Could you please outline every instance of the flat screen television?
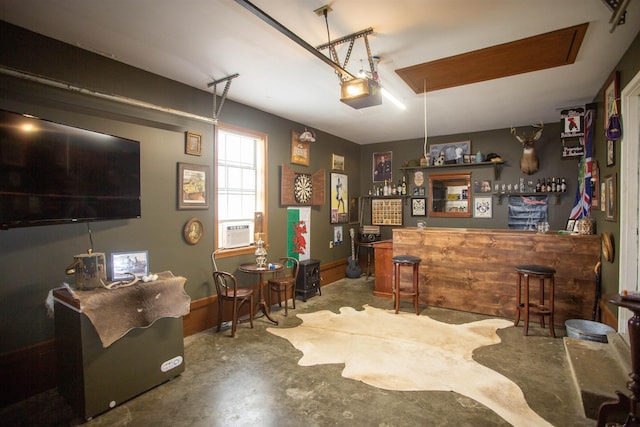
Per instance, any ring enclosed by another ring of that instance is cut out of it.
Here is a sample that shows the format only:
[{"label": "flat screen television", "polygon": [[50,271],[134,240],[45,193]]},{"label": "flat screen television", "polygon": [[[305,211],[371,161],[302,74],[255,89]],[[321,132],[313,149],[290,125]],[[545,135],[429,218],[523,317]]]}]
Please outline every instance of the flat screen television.
[{"label": "flat screen television", "polygon": [[64,223],[135,218],[141,217],[140,178],[140,143],[137,141],[78,128],[0,109],[0,229]]}]

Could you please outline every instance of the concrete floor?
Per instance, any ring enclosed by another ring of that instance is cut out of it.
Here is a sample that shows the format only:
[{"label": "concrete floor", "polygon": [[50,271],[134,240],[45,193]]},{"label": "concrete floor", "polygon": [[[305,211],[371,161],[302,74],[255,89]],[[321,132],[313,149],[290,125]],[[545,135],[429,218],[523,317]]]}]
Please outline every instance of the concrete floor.
[{"label": "concrete floor", "polygon": [[[468,398],[453,392],[396,392],[379,389],[341,376],[342,365],[297,366],[301,353],[287,341],[265,331],[272,324],[263,317],[255,320],[253,330],[246,324],[239,324],[235,338],[230,338],[228,328],[218,333],[211,329],[185,339],[186,370],[182,375],[143,394],[87,422],[87,426],[406,426],[504,426],[509,425],[489,409]],[[550,338],[547,329],[542,330],[534,323],[530,328],[530,337],[522,337],[522,326],[499,330],[501,344],[477,349],[473,359],[511,379],[522,389],[531,408],[555,426],[594,426],[595,422],[583,416],[579,397],[563,345],[564,331],[556,327],[557,339]],[[294,314],[327,309],[337,312],[342,305],[360,309],[364,304],[387,309],[393,308],[391,300],[373,296],[373,277],[368,282],[363,279],[345,279],[322,288],[322,296],[316,296],[305,302],[297,300],[297,310],[291,310],[286,318],[283,309],[274,309],[272,313],[282,327],[293,327],[301,322]],[[85,423],[74,414],[55,389],[0,410],[0,424],[15,426],[73,426]],[[485,316],[424,306],[422,313],[441,321],[458,324],[481,319]],[[404,302],[400,309],[412,311],[411,302]]]}]

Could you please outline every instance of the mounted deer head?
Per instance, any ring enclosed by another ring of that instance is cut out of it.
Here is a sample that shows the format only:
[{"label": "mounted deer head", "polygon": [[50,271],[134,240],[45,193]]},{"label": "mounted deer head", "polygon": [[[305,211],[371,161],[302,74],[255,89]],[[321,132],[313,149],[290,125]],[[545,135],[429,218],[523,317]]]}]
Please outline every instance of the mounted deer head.
[{"label": "mounted deer head", "polygon": [[528,137],[526,134],[518,135],[515,128],[511,127],[511,134],[523,145],[523,152],[520,163],[521,168],[521,172],[527,175],[531,175],[539,170],[539,162],[536,151],[534,146],[535,142],[541,138],[544,126],[542,121],[537,125],[530,125],[535,129]]}]

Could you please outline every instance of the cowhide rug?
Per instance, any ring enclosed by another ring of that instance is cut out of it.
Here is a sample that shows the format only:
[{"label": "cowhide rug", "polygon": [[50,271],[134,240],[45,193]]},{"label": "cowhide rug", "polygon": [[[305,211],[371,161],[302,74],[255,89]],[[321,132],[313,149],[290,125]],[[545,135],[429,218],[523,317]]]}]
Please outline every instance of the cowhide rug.
[{"label": "cowhide rug", "polygon": [[367,384],[384,389],[403,391],[452,391],[473,399],[489,408],[514,426],[551,426],[529,407],[520,388],[506,377],[474,361],[471,356],[474,349],[501,342],[495,330],[511,326],[513,322],[502,319],[491,319],[457,325],[436,321],[425,315],[417,316],[411,313],[401,313],[365,306],[362,312],[350,307],[342,307],[339,314],[326,310],[305,314],[297,314],[304,322],[297,327],[285,329],[267,328],[270,333],[285,338],[305,354],[297,363],[302,366],[344,363],[343,377],[359,380]]}]

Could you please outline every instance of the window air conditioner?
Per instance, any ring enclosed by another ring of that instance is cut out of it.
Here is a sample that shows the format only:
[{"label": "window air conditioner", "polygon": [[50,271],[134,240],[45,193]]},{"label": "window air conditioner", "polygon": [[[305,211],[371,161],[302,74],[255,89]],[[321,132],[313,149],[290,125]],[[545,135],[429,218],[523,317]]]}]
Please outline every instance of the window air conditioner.
[{"label": "window air conditioner", "polygon": [[226,249],[228,248],[232,248],[248,246],[251,244],[250,224],[236,224],[232,225],[228,225],[224,225],[223,229],[222,242],[222,247]]}]

